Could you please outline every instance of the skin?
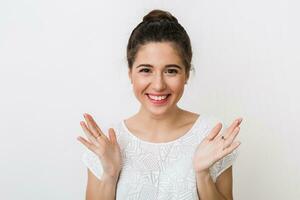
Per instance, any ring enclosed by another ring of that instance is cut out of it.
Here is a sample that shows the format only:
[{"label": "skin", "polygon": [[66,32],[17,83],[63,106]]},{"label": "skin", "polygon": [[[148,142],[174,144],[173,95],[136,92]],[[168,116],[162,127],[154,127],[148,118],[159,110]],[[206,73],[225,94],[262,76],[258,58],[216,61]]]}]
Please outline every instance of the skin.
[{"label": "skin", "polygon": [[[185,83],[188,81],[188,75],[185,71],[185,67],[181,61],[181,58],[171,43],[164,42],[162,43],[149,43],[139,49],[134,63],[131,70],[129,70],[128,75],[131,81],[134,93],[141,105],[138,113],[125,121],[128,127],[133,127],[135,132],[139,137],[156,142],[163,140],[170,140],[172,136],[174,137],[178,136],[175,130],[185,129],[189,128],[199,115],[182,110],[178,107],[177,103],[183,95]],[[168,98],[168,102],[166,105],[162,106],[153,105],[149,100],[148,93],[161,94],[172,94]],[[178,124],[178,126],[174,128],[174,124]]]},{"label": "skin", "polygon": [[[128,71],[128,75],[131,81],[134,93],[141,105],[138,113],[125,121],[127,127],[140,138],[152,142],[167,142],[176,139],[189,130],[199,115],[179,108],[177,104],[183,95],[185,83],[187,82],[189,76],[186,72],[180,56],[174,47],[171,42],[150,42],[141,47],[138,52],[134,63],[132,69]],[[218,123],[211,131],[201,142],[198,146],[194,155],[193,164],[196,175],[198,193],[201,199],[232,199],[232,167],[230,167],[221,174],[217,179],[216,183],[213,183],[209,173],[209,168],[216,162],[230,153],[240,145],[240,141],[234,141],[239,132],[242,119],[238,118],[227,129],[224,135],[226,140],[221,139],[221,132],[222,124]],[[114,199],[114,193],[121,168],[121,158],[120,149],[113,128],[109,129],[108,137],[103,133],[91,115],[87,114],[84,115],[86,122],[81,121],[81,125],[88,139],[88,140],[78,136],[78,140],[97,155],[103,164],[103,175],[100,181],[88,170],[87,199],[95,199],[104,193],[100,194],[99,189],[105,190],[107,195],[106,199]],[[171,94],[168,98],[167,104],[160,106],[151,103],[146,93],[165,94]],[[177,124],[176,128],[173,124]]]}]

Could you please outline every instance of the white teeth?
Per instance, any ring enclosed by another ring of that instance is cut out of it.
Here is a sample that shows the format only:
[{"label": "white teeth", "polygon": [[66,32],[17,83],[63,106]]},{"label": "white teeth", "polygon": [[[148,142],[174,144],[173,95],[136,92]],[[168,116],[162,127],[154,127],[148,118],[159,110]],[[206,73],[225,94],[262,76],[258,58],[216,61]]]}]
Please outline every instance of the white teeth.
[{"label": "white teeth", "polygon": [[168,95],[162,96],[156,96],[148,95],[151,99],[156,100],[158,101],[166,98],[167,96]]}]

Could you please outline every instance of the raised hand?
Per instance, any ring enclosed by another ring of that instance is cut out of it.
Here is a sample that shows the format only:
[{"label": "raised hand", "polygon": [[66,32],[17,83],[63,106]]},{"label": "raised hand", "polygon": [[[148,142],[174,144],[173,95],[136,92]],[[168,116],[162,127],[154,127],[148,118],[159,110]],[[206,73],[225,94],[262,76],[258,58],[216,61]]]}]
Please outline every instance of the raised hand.
[{"label": "raised hand", "polygon": [[227,128],[226,132],[223,136],[220,131],[222,128],[222,124],[218,123],[211,131],[202,141],[198,146],[196,150],[194,155],[193,164],[195,172],[199,173],[203,172],[207,172],[211,166],[219,160],[227,155],[237,148],[241,143],[238,141],[233,142],[235,138],[238,134],[240,129],[239,125],[241,124],[243,118],[238,118],[232,123],[230,127]]},{"label": "raised hand", "polygon": [[91,115],[84,113],[84,117],[88,125],[83,121],[79,122],[82,128],[88,139],[88,140],[80,136],[77,139],[90,150],[98,156],[101,161],[103,169],[103,173],[102,177],[113,178],[117,179],[121,170],[121,161],[122,163],[120,148],[117,142],[115,131],[111,127],[109,130],[109,138],[103,133]]}]

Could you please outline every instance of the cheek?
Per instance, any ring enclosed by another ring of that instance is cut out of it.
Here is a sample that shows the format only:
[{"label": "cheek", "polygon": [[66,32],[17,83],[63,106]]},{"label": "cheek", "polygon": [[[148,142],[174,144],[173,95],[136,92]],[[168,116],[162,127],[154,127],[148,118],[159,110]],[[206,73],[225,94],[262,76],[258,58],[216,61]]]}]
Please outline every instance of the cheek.
[{"label": "cheek", "polygon": [[178,81],[175,81],[171,83],[170,82],[170,86],[173,91],[177,91],[177,92],[185,90],[184,89],[185,82],[180,80],[181,81],[176,80]]},{"label": "cheek", "polygon": [[142,91],[147,87],[148,83],[145,79],[135,79],[133,82],[133,86],[134,90],[137,95],[141,94]]}]

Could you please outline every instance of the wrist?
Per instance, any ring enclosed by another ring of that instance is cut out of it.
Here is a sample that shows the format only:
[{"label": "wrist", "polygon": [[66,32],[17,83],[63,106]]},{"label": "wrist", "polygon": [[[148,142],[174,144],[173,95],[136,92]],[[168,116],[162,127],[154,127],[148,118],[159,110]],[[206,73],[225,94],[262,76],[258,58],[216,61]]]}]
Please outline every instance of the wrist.
[{"label": "wrist", "polygon": [[113,176],[103,173],[101,177],[101,180],[104,182],[111,184],[116,184],[118,180],[119,176]]},{"label": "wrist", "polygon": [[196,174],[197,178],[204,179],[209,179],[210,178],[210,174],[209,169],[207,169],[205,170],[197,171]]}]

